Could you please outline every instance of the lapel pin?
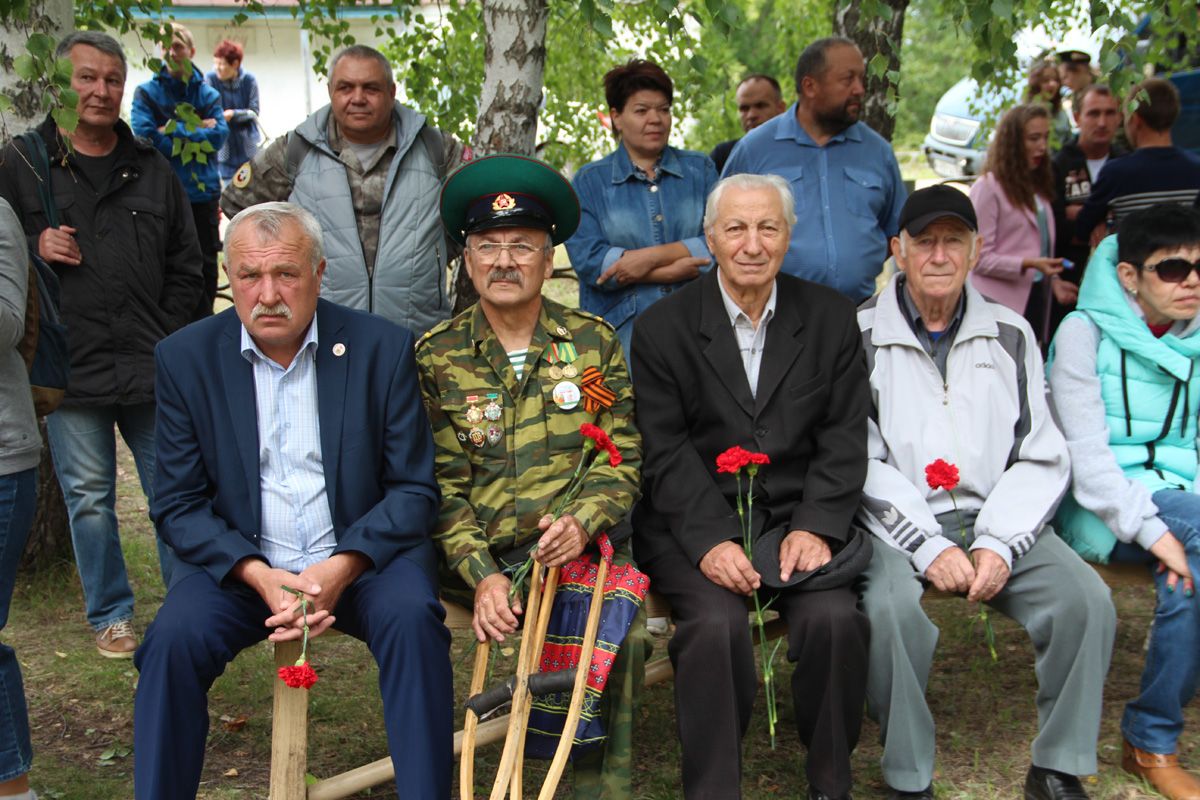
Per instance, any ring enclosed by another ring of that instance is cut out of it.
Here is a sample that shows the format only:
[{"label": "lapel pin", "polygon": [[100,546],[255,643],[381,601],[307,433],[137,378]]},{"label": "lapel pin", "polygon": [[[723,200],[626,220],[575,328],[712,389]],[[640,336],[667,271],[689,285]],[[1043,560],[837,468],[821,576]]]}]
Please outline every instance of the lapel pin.
[{"label": "lapel pin", "polygon": [[346,347],[343,343],[339,342],[333,345],[332,350],[333,356],[340,357],[344,355],[346,351]]}]

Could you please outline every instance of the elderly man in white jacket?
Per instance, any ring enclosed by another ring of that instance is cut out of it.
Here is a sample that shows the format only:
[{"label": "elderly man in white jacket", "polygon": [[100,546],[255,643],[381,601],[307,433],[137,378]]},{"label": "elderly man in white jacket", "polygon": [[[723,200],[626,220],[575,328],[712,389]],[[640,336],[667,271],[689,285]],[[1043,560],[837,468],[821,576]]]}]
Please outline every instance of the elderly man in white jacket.
[{"label": "elderly man in white jacket", "polygon": [[[868,712],[879,721],[884,745],[882,769],[893,798],[933,798],[934,725],[924,694],[939,631],[921,610],[920,599],[927,585],[983,603],[1016,620],[1031,634],[1037,658],[1039,730],[1025,784],[1026,800],[1086,800],[1078,775],[1095,773],[1102,693],[1115,627],[1115,615],[1105,583],[1046,525],[1068,485],[1069,467],[1066,443],[1048,413],[1040,352],[1027,321],[1005,307],[988,301],[965,281],[979,251],[976,217],[967,196],[950,187],[938,186],[913,193],[902,210],[900,234],[890,242],[899,271],[879,295],[861,307],[858,316],[868,362],[873,409],[869,422],[869,467],[859,519],[875,536],[874,558],[864,576],[863,605],[872,626],[868,684]],[[953,490],[932,487],[925,468],[940,458],[958,468]]]}]

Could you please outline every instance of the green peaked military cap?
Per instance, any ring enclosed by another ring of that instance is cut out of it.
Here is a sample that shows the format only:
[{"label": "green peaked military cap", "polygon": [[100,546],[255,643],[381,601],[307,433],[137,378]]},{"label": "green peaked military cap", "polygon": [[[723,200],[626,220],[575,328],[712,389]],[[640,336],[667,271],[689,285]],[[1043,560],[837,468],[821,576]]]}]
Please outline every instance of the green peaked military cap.
[{"label": "green peaked military cap", "polygon": [[580,216],[579,201],[570,183],[554,168],[537,159],[515,154],[497,154],[468,162],[449,176],[443,185],[440,202],[441,219],[450,237],[461,245],[469,233],[503,227],[529,227],[548,231],[555,246],[568,239],[578,227]]}]

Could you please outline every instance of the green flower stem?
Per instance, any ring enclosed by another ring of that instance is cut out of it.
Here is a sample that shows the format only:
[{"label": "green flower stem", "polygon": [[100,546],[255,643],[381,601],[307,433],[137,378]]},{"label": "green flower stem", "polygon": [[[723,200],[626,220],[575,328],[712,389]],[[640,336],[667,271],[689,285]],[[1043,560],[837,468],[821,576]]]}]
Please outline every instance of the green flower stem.
[{"label": "green flower stem", "polygon": [[[985,605],[981,601],[978,605],[978,612],[974,617],[983,624],[984,638],[992,660],[998,662],[998,656],[995,646],[995,634]],[[960,527],[960,537],[965,549],[967,545],[966,539],[965,524],[952,490],[947,490],[952,502]]]},{"label": "green flower stem", "polygon": [[[778,642],[773,651],[768,652],[764,613],[766,609],[761,603],[759,593],[756,589],[752,593],[755,610],[755,622],[758,632],[758,641],[767,709],[769,737],[772,750],[776,748],[776,735],[777,709],[775,697],[773,660],[778,648]],[[753,559],[752,526],[753,496],[753,484],[758,465],[748,466],[748,487],[746,499],[746,513],[743,512],[741,479],[740,470],[735,475],[737,481],[738,493],[737,507],[743,540],[743,549],[747,559]]]},{"label": "green flower stem", "polygon": [[[552,517],[556,519],[561,515],[566,506],[578,496],[587,478],[596,462],[594,457],[589,460],[589,455],[596,449],[594,440],[585,437],[582,447],[581,456],[566,490],[555,505],[551,512]],[[520,589],[533,567],[537,544],[531,547],[527,560],[510,574],[511,583],[508,595],[510,600],[519,593]],[[587,469],[583,470],[586,462]]]},{"label": "green flower stem", "polygon": [[302,614],[303,624],[303,628],[302,651],[299,659],[295,662],[295,666],[301,666],[307,661],[307,647],[309,639],[309,626],[307,622],[307,607],[310,603],[301,591],[285,585],[281,585],[281,589],[297,597],[300,601],[300,610]]}]

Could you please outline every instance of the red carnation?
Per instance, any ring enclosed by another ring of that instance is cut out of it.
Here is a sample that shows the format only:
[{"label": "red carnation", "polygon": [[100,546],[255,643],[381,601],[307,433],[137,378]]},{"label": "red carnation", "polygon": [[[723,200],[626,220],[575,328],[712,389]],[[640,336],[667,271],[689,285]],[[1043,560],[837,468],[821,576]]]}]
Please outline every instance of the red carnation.
[{"label": "red carnation", "polygon": [[580,427],[580,431],[581,435],[594,441],[597,449],[608,449],[611,441],[603,429],[591,423],[583,423]]},{"label": "red carnation", "polygon": [[279,676],[287,686],[294,688],[301,688],[308,689],[318,681],[318,675],[306,660],[305,661],[298,665],[280,667],[278,671]]},{"label": "red carnation", "polygon": [[733,446],[717,456],[716,461],[717,469],[718,473],[725,473],[736,474],[744,467],[751,463],[751,454],[743,448],[739,446]]},{"label": "red carnation", "polygon": [[748,454],[750,463],[756,465],[766,465],[771,463],[768,455],[764,453],[758,453],[752,452]]},{"label": "red carnation", "polygon": [[623,459],[616,445],[609,441],[608,445],[606,449],[608,453],[610,466],[615,467],[620,465]]},{"label": "red carnation", "polygon": [[948,491],[954,490],[959,482],[959,471],[956,466],[939,458],[927,465],[925,469],[926,480],[931,489],[944,489]]}]

